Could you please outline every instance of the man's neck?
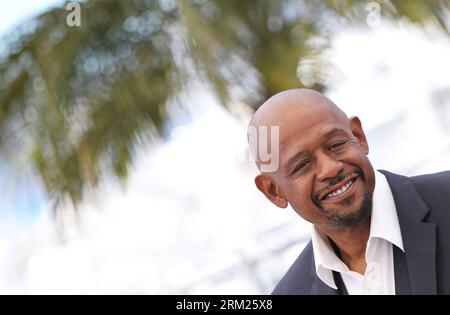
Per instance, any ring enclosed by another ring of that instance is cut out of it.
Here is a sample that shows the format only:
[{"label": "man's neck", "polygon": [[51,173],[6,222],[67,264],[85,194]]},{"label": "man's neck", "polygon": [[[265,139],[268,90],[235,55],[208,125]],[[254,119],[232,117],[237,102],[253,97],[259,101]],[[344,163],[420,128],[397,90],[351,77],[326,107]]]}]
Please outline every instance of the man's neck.
[{"label": "man's neck", "polygon": [[341,260],[345,263],[350,270],[363,274],[365,273],[366,265],[367,265],[365,256],[366,248],[370,233],[370,217],[356,227],[340,229],[338,230],[327,230],[322,232],[329,237],[332,242],[337,246]]}]

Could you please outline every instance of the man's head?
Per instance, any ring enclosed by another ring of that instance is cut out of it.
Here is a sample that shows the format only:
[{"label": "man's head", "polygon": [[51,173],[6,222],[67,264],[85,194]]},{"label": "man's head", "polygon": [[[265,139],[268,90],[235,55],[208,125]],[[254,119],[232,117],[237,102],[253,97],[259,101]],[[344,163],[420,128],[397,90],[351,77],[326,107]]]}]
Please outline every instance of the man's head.
[{"label": "man's head", "polygon": [[[256,187],[272,202],[279,207],[284,208],[289,204],[300,216],[324,230],[355,227],[369,217],[372,206],[372,197],[375,185],[375,177],[373,168],[367,156],[369,149],[360,121],[357,117],[348,118],[333,102],[318,92],[307,89],[295,89],[282,92],[269,99],[256,111],[250,123],[251,127],[262,127],[279,126],[279,168],[273,172],[263,172],[255,178]],[[259,168],[261,162],[255,156]]]}]

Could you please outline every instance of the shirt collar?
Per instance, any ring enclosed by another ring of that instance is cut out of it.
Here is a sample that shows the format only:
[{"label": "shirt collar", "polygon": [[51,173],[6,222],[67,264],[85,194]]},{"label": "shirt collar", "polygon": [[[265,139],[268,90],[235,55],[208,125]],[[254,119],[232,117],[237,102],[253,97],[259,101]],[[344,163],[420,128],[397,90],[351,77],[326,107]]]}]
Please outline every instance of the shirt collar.
[{"label": "shirt collar", "polygon": [[403,243],[395,203],[390,187],[386,178],[382,173],[376,171],[375,176],[376,184],[373,196],[373,201],[371,222],[369,240],[376,237],[388,241],[399,248],[404,251]]},{"label": "shirt collar", "polygon": [[[374,239],[379,238],[387,241],[404,251],[400,227],[397,215],[395,204],[391,190],[386,178],[382,173],[375,171],[375,187],[373,195],[373,199],[369,239],[366,249],[366,261]],[[349,271],[348,267],[343,263],[335,253],[326,235],[324,235],[312,225],[312,241],[315,264],[316,272],[319,278],[330,287],[337,289],[333,276],[332,271],[342,272]]]},{"label": "shirt collar", "polygon": [[348,270],[348,268],[337,256],[332,248],[328,238],[315,228],[314,224],[312,227],[312,242],[316,273],[321,280],[330,287],[337,289],[332,272],[334,270],[340,272]]}]

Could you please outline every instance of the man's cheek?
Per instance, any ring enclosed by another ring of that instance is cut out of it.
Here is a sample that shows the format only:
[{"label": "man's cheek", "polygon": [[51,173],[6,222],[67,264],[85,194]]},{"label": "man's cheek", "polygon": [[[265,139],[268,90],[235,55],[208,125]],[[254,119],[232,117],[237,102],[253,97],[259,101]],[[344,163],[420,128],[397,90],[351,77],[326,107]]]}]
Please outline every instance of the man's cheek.
[{"label": "man's cheek", "polygon": [[314,201],[312,192],[307,192],[303,191],[298,194],[297,199],[300,206],[306,207],[308,208],[315,207],[315,203]]}]

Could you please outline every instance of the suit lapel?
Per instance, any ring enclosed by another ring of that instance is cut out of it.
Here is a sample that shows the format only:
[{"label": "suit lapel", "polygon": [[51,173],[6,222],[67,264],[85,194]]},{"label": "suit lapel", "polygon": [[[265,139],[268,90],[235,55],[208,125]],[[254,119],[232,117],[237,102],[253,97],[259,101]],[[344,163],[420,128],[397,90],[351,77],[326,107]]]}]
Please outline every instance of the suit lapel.
[{"label": "suit lapel", "polygon": [[320,280],[321,279],[316,278],[315,280],[314,278],[314,282],[311,289],[311,294],[314,295],[340,295],[340,292],[330,287]]},{"label": "suit lapel", "polygon": [[405,253],[405,257],[412,294],[437,294],[436,277],[436,226],[432,223],[422,222],[430,210],[423,201],[409,179],[406,177],[390,173],[386,171],[380,171],[386,176],[393,194],[397,211]]},{"label": "suit lapel", "polygon": [[395,281],[395,295],[411,295],[411,287],[409,279],[408,270],[406,263],[405,255],[401,249],[396,246],[393,246],[394,267]]},{"label": "suit lapel", "polygon": [[340,292],[330,287],[322,281],[319,278],[316,273],[314,255],[312,255],[311,259],[310,272],[313,279],[313,283],[311,289],[311,295],[340,295]]}]

